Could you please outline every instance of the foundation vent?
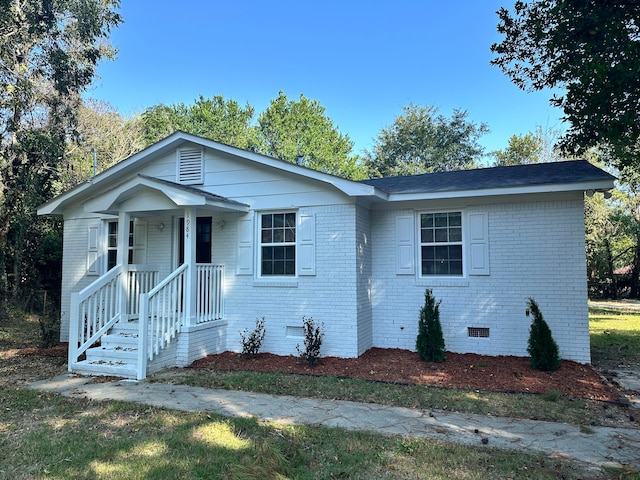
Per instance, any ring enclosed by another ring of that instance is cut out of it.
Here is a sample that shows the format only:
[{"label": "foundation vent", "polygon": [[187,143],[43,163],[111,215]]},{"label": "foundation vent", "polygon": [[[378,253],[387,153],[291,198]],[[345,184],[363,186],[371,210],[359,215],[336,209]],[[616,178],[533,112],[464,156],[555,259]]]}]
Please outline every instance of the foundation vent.
[{"label": "foundation vent", "polygon": [[468,327],[468,337],[481,338],[489,338],[490,334],[490,329],[485,327]]}]

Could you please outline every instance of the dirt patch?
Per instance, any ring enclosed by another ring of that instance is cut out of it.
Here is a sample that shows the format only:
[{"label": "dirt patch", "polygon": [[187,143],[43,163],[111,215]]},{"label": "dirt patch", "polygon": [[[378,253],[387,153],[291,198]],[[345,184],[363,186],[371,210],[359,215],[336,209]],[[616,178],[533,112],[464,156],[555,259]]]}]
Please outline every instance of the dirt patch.
[{"label": "dirt patch", "polygon": [[473,354],[448,353],[444,363],[423,362],[417,353],[408,350],[372,348],[358,358],[323,357],[315,367],[310,367],[304,360],[294,356],[281,356],[265,353],[249,358],[230,352],[208,356],[193,363],[191,368],[207,368],[217,370],[248,370],[260,372],[277,372],[359,378],[378,381],[455,388],[468,388],[487,391],[541,393],[555,390],[565,395],[598,401],[615,402],[621,401],[619,391],[606,383],[596,370],[590,366],[564,360],[557,372],[543,372],[532,369],[527,358],[508,356],[491,357]]},{"label": "dirt patch", "polygon": [[23,348],[15,348],[0,350],[0,386],[12,386],[19,387],[34,381],[51,378],[66,371],[67,357],[67,344],[63,343],[50,348],[27,347]]}]

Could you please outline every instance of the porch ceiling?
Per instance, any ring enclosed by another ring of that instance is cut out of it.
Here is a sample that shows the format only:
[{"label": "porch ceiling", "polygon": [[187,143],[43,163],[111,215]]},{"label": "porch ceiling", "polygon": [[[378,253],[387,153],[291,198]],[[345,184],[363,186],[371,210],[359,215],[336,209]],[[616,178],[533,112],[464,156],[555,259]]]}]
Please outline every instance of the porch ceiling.
[{"label": "porch ceiling", "polygon": [[120,211],[135,212],[156,212],[188,207],[195,207],[206,210],[214,211],[249,212],[249,206],[245,204],[192,187],[140,174],[134,178],[98,195],[87,201],[84,205],[84,211],[95,213],[113,214],[117,215]]}]

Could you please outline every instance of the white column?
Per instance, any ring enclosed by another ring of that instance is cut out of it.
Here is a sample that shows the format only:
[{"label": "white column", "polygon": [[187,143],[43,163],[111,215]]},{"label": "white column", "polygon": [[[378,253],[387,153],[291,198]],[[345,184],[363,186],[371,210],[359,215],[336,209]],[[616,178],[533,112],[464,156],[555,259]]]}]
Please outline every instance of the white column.
[{"label": "white column", "polygon": [[130,214],[127,212],[119,212],[118,225],[117,250],[117,259],[116,264],[122,266],[120,282],[120,310],[121,320],[127,320],[127,306],[129,302],[128,295],[128,266],[129,234]]},{"label": "white column", "polygon": [[196,306],[197,284],[196,259],[196,220],[195,209],[189,207],[185,208],[184,223],[184,260],[188,267],[185,279],[185,319],[188,326],[196,323]]}]

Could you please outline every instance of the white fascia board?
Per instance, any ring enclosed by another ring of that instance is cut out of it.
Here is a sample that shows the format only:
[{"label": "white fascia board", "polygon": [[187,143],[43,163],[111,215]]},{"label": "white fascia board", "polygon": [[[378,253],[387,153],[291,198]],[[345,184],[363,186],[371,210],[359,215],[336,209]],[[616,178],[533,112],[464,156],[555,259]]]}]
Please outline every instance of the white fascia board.
[{"label": "white fascia board", "polygon": [[186,140],[197,141],[197,137],[192,137],[196,140],[189,140],[191,136],[179,131],[168,137],[120,162],[97,175],[74,187],[66,192],[55,197],[51,200],[39,206],[37,210],[38,215],[60,215],[65,204],[88,189],[117,178],[120,173],[129,169],[143,158],[153,158],[159,154],[162,154],[175,148]]},{"label": "white fascia board", "polygon": [[608,190],[613,188],[613,181],[608,181],[589,182],[566,184],[553,184],[518,187],[500,188],[473,190],[417,193],[395,194],[390,194],[388,198],[389,202],[420,200],[430,200],[495,196],[518,195],[542,193],[565,192],[595,190]]}]

